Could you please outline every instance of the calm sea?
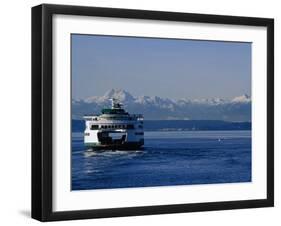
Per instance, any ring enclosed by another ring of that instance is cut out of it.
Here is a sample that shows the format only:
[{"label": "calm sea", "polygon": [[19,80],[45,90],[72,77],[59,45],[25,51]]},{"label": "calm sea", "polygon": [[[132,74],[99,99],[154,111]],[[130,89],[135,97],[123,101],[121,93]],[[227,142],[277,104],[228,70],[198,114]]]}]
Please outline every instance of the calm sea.
[{"label": "calm sea", "polygon": [[157,186],[202,184],[223,183],[246,182],[251,181],[251,130],[236,130],[234,131],[145,131],[145,144],[143,150],[129,151],[114,151],[92,152],[85,148],[83,142],[83,132],[72,132],[72,190],[100,189]]}]

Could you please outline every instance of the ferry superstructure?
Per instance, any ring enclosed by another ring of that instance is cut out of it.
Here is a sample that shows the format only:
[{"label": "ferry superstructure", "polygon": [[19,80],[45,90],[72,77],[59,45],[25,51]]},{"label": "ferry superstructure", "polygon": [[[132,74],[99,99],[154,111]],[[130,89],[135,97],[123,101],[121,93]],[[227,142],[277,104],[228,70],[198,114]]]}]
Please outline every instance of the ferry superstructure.
[{"label": "ferry superstructure", "polygon": [[103,108],[100,115],[90,115],[84,116],[85,123],[84,140],[84,145],[94,150],[133,150],[141,148],[144,144],[143,115],[139,114],[130,114],[124,110],[122,104],[116,99],[111,99],[112,103],[111,108]]}]

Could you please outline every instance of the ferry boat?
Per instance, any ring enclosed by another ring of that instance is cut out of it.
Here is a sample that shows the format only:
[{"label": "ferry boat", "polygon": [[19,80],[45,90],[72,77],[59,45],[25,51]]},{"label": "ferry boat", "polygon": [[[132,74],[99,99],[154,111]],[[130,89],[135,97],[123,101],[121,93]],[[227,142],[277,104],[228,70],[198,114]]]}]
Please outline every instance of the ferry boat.
[{"label": "ferry boat", "polygon": [[144,144],[143,115],[139,114],[130,114],[123,109],[123,105],[116,99],[111,99],[112,104],[111,108],[103,108],[100,115],[90,115],[84,116],[85,123],[84,140],[84,145],[94,150],[133,150],[140,149]]}]

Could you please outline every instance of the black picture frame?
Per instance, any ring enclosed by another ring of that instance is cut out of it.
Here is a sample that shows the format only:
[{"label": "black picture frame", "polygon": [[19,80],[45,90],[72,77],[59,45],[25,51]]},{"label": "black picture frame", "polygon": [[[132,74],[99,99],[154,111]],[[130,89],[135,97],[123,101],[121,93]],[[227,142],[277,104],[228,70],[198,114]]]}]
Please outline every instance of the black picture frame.
[{"label": "black picture frame", "polygon": [[[202,211],[221,210],[266,207],[274,206],[274,19],[261,18],[198,14],[124,9],[57,5],[43,4],[32,8],[32,218],[42,221],[71,220],[75,219],[98,218],[130,216]],[[52,91],[52,17],[56,14],[92,16],[120,18],[127,18],[155,20],[219,24],[257,26],[267,27],[267,151],[267,199],[216,202],[187,204],[172,204],[168,205],[101,209],[64,211],[55,213],[52,209],[52,142],[52,100],[53,96]]]}]

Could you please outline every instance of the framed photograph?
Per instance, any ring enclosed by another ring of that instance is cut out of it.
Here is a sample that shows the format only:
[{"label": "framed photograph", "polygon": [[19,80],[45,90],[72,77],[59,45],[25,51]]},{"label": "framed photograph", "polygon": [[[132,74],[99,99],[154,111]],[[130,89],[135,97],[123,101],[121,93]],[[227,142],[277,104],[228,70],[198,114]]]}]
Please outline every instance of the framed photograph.
[{"label": "framed photograph", "polygon": [[32,8],[32,217],[41,221],[130,216],[141,215],[263,207],[274,206],[274,19],[168,12],[42,4]]}]

